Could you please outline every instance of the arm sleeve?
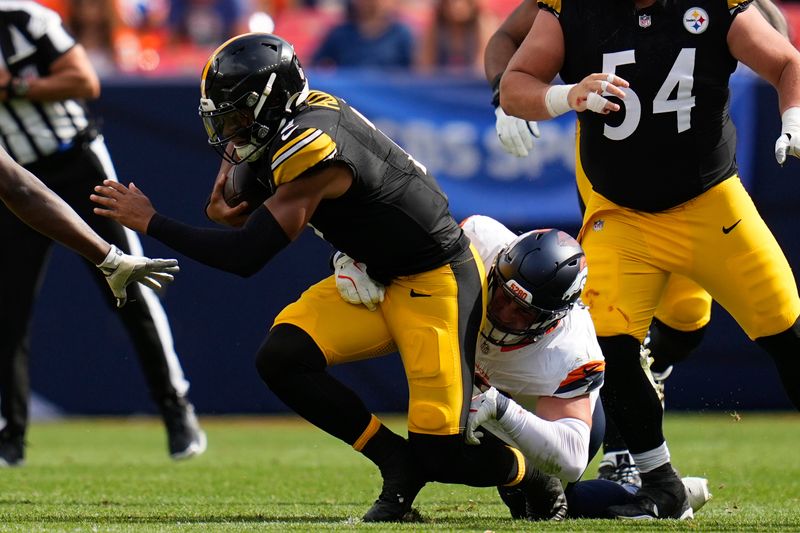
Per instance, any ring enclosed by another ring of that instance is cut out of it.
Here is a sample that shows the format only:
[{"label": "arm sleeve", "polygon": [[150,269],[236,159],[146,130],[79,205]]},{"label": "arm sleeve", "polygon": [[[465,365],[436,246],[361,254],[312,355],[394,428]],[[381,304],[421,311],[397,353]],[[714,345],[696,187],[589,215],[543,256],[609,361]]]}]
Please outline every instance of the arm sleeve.
[{"label": "arm sleeve", "polygon": [[588,425],[581,420],[573,418],[565,418],[553,421],[547,421],[526,410],[510,399],[509,404],[504,415],[493,424],[487,424],[486,427],[491,430],[499,430],[509,438],[514,446],[519,449],[532,464],[542,471],[569,482],[577,481],[587,466],[590,429]]},{"label": "arm sleeve", "polygon": [[215,229],[194,227],[156,213],[148,224],[147,233],[181,254],[209,266],[245,277],[251,276],[260,270],[273,256],[290,243],[290,239],[268,209],[263,207],[256,210],[248,219],[243,227],[235,229]]}]

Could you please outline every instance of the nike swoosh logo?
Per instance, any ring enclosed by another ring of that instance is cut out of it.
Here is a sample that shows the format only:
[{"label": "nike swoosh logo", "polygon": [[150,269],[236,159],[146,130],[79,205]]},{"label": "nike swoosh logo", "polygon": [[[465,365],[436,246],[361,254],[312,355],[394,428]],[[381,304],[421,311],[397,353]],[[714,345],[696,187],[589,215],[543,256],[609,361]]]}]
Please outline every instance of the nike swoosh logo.
[{"label": "nike swoosh logo", "polygon": [[431,297],[431,295],[429,294],[419,293],[417,292],[413,289],[410,290],[410,295],[412,298],[423,297]]},{"label": "nike swoosh logo", "polygon": [[732,225],[728,227],[723,226],[721,231],[725,234],[726,234],[730,233],[741,221],[743,219],[740,219],[737,221]]},{"label": "nike swoosh logo", "polygon": [[285,141],[289,138],[289,136],[299,127],[295,125],[289,129],[282,132],[281,138],[284,142]]}]

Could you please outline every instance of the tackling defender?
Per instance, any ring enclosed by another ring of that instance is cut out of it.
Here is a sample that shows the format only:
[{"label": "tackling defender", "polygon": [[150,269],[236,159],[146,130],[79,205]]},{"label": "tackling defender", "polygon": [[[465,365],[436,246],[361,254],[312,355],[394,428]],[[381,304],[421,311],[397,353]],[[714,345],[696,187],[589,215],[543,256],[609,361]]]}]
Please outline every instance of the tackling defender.
[{"label": "tackling defender", "polygon": [[[495,436],[520,450],[547,479],[540,498],[551,506],[551,520],[566,517],[607,518],[609,506],[631,502],[637,487],[599,480],[576,483],[599,447],[603,432],[604,418],[598,393],[603,382],[604,362],[588,311],[578,300],[587,272],[585,256],[579,244],[566,233],[553,229],[532,231],[518,236],[493,219],[476,215],[465,220],[461,225],[483,260],[488,276],[487,320],[482,329],[476,356],[476,381],[484,392],[476,389],[466,433],[467,443],[477,444]],[[365,275],[365,265],[339,253],[335,259],[337,285],[342,296],[347,302],[373,307],[380,304],[385,288]],[[525,517],[525,496],[514,488],[498,487],[499,493],[515,519]],[[705,478],[684,478],[695,511],[710,498]],[[569,483],[565,497],[561,481]]]}]

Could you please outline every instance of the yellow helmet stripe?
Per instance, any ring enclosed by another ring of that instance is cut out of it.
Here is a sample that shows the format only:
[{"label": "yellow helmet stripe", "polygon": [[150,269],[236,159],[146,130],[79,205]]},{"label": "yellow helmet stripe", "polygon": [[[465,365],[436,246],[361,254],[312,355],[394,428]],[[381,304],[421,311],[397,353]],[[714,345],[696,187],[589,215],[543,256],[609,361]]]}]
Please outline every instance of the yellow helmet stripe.
[{"label": "yellow helmet stripe", "polygon": [[255,32],[248,33],[237,35],[229,39],[216,48],[207,61],[203,69],[201,77],[201,98],[207,98],[205,91],[205,83],[206,77],[211,66],[216,57],[227,45],[236,40],[254,34]]}]

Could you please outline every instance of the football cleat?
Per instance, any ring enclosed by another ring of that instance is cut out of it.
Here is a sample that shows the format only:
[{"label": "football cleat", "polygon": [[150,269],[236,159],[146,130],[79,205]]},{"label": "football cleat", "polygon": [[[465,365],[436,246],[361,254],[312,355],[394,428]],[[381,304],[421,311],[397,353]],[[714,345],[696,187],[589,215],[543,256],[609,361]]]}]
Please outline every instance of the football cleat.
[{"label": "football cleat", "polygon": [[0,467],[15,467],[24,465],[24,436],[14,436],[5,431],[0,431]]},{"label": "football cleat", "polygon": [[508,508],[513,519],[522,519],[526,518],[526,501],[524,491],[518,486],[512,487],[498,486],[497,489],[501,499]]},{"label": "football cleat", "polygon": [[557,478],[537,471],[531,478],[522,482],[520,488],[524,495],[525,501],[525,519],[533,521],[560,521],[565,519],[567,514],[567,501],[561,481]]},{"label": "football cleat", "polygon": [[627,450],[623,451],[610,452],[605,454],[599,465],[597,478],[611,481],[623,485],[627,484],[641,487],[642,482],[638,468],[629,452]]},{"label": "football cleat", "polygon": [[706,478],[698,477],[683,477],[682,481],[686,490],[689,504],[692,509],[695,513],[707,503],[714,496],[709,492],[708,481]]},{"label": "football cleat", "polygon": [[642,473],[642,486],[635,496],[635,501],[629,504],[612,506],[608,509],[610,515],[622,519],[674,519],[683,520],[693,518],[693,510],[689,504],[687,491],[678,474],[672,467],[669,462],[650,472]]},{"label": "football cleat", "polygon": [[162,407],[162,415],[167,431],[169,455],[174,460],[181,460],[200,455],[206,451],[207,445],[206,435],[200,427],[192,405],[182,397],[166,401]]},{"label": "football cleat", "polygon": [[409,452],[404,452],[401,457],[396,457],[396,461],[382,468],[383,485],[382,490],[378,498],[361,519],[365,522],[413,522],[422,521],[419,513],[412,508],[413,501],[425,483],[417,474]]}]

